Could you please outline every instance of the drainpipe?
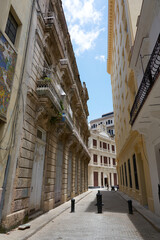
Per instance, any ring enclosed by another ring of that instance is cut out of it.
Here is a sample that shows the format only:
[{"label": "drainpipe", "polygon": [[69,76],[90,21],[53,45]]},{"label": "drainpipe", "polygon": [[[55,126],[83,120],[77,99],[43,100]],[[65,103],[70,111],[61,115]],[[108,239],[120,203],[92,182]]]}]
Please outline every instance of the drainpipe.
[{"label": "drainpipe", "polygon": [[[37,0],[33,0],[31,8],[31,13],[29,22],[28,31],[27,41],[26,44],[24,58],[23,62],[22,73],[19,85],[18,96],[17,101],[19,101],[21,90],[22,83],[24,75],[25,65],[26,60],[27,56],[29,42],[31,26],[32,21],[33,13],[35,2]],[[11,156],[10,151],[9,153],[6,166],[4,178],[3,185],[1,200],[0,205],[0,223],[1,225],[2,217],[2,213],[4,205],[5,194],[6,190],[7,182],[9,171],[10,164],[11,158]],[[14,122],[15,120],[17,123],[18,114],[17,116],[16,114]],[[14,138],[13,136],[12,140],[14,141],[15,136]],[[11,152],[11,147],[10,150]]]}]

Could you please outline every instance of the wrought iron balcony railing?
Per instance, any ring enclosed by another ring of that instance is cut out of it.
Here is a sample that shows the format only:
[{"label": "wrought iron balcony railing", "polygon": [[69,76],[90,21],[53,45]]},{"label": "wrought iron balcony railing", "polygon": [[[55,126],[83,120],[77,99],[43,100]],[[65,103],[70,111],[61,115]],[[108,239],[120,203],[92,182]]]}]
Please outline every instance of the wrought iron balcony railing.
[{"label": "wrought iron balcony railing", "polygon": [[130,113],[130,124],[133,125],[141,109],[155,82],[159,75],[160,71],[160,33],[159,35],[156,43],[149,61],[141,83],[136,96],[135,99],[135,100]]}]

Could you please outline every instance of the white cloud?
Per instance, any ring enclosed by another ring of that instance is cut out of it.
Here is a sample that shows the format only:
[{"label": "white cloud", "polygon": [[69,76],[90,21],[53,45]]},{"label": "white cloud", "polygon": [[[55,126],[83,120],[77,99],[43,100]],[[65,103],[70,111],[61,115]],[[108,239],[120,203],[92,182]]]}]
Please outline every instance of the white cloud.
[{"label": "white cloud", "polygon": [[101,56],[96,56],[95,59],[100,61],[105,62],[105,56],[103,55],[99,55]]},{"label": "white cloud", "polygon": [[70,32],[72,41],[76,44],[77,48],[76,49],[76,54],[78,55],[81,53],[94,47],[95,43],[95,41],[98,37],[100,33],[103,29],[100,29],[99,25],[102,18],[102,14],[101,11],[96,10],[94,6],[94,4],[95,0],[62,0],[65,13],[68,24],[69,32]]}]

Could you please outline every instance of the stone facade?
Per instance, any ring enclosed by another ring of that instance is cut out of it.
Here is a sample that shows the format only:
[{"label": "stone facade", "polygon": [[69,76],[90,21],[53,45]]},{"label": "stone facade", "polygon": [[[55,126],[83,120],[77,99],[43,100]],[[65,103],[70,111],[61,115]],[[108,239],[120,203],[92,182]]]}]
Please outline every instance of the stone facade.
[{"label": "stone facade", "polygon": [[21,139],[19,146],[18,156],[15,173],[13,177],[14,184],[12,189],[8,188],[5,195],[5,200],[2,225],[7,228],[23,221],[24,217],[36,212],[47,211],[61,204],[88,189],[88,164],[90,157],[87,147],[88,143],[89,132],[87,123],[88,111],[87,105],[88,95],[87,89],[85,83],[81,83],[71,42],[64,15],[61,1],[57,0],[42,0],[34,2],[32,16],[32,22],[30,31],[30,35],[24,78],[26,88],[20,117],[22,129],[17,137]]},{"label": "stone facade", "polygon": [[110,136],[114,136],[115,135],[114,122],[114,113],[112,112],[104,114],[103,114],[101,118],[95,119],[90,121],[90,125],[91,129],[96,129],[97,127],[98,126],[102,124],[104,124],[106,127],[107,131]]},{"label": "stone facade", "polygon": [[[17,125],[19,128],[19,121],[17,120],[17,116],[19,113],[23,95],[24,91],[23,78],[23,73],[24,63],[26,59],[26,54],[28,43],[28,34],[30,26],[31,21],[32,1],[26,2],[28,1],[6,0],[7,1],[0,0],[0,69],[0,223],[4,213],[4,205],[6,201],[6,193],[9,185],[12,189],[13,179],[15,175],[17,158],[18,156],[18,149],[17,147],[20,143],[20,137],[18,141],[16,137],[19,133],[17,131]],[[25,9],[25,15],[22,10],[22,9]]]},{"label": "stone facade", "polygon": [[134,101],[137,88],[137,83],[133,71],[130,66],[130,62],[131,54],[136,32],[137,25],[142,4],[142,1],[136,0],[134,1],[130,0],[109,0],[108,35],[108,53],[107,70],[110,75],[111,73],[111,78],[113,101],[114,112],[115,134],[115,138],[117,154],[117,169],[119,180],[120,190],[124,192],[133,198],[140,202],[140,204],[147,206],[150,210],[154,211],[154,207],[150,175],[148,161],[146,157],[146,148],[143,135],[132,129],[130,123],[130,112]]},{"label": "stone facade", "polygon": [[88,168],[88,183],[90,188],[97,187],[104,187],[109,188],[113,186],[117,186],[118,185],[118,181],[116,167],[116,153],[115,142],[114,138],[110,136],[107,132],[107,129],[106,124],[101,124],[96,127],[96,129],[90,129],[91,137],[90,135],[89,142],[89,150],[91,157],[91,159]]}]

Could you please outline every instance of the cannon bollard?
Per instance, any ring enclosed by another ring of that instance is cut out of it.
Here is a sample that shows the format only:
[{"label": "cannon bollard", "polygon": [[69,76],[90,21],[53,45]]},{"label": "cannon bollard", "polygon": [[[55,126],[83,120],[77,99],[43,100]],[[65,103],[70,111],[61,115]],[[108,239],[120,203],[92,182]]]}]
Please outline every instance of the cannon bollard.
[{"label": "cannon bollard", "polygon": [[102,194],[101,194],[99,189],[97,195],[96,193],[97,199],[97,205],[96,203],[98,213],[102,213],[102,207],[104,204],[102,202]]},{"label": "cannon bollard", "polygon": [[71,199],[71,213],[74,212],[75,212],[75,199]]},{"label": "cannon bollard", "polygon": [[127,203],[128,201],[128,206],[129,214],[133,214],[132,204],[132,200],[128,200]]}]

